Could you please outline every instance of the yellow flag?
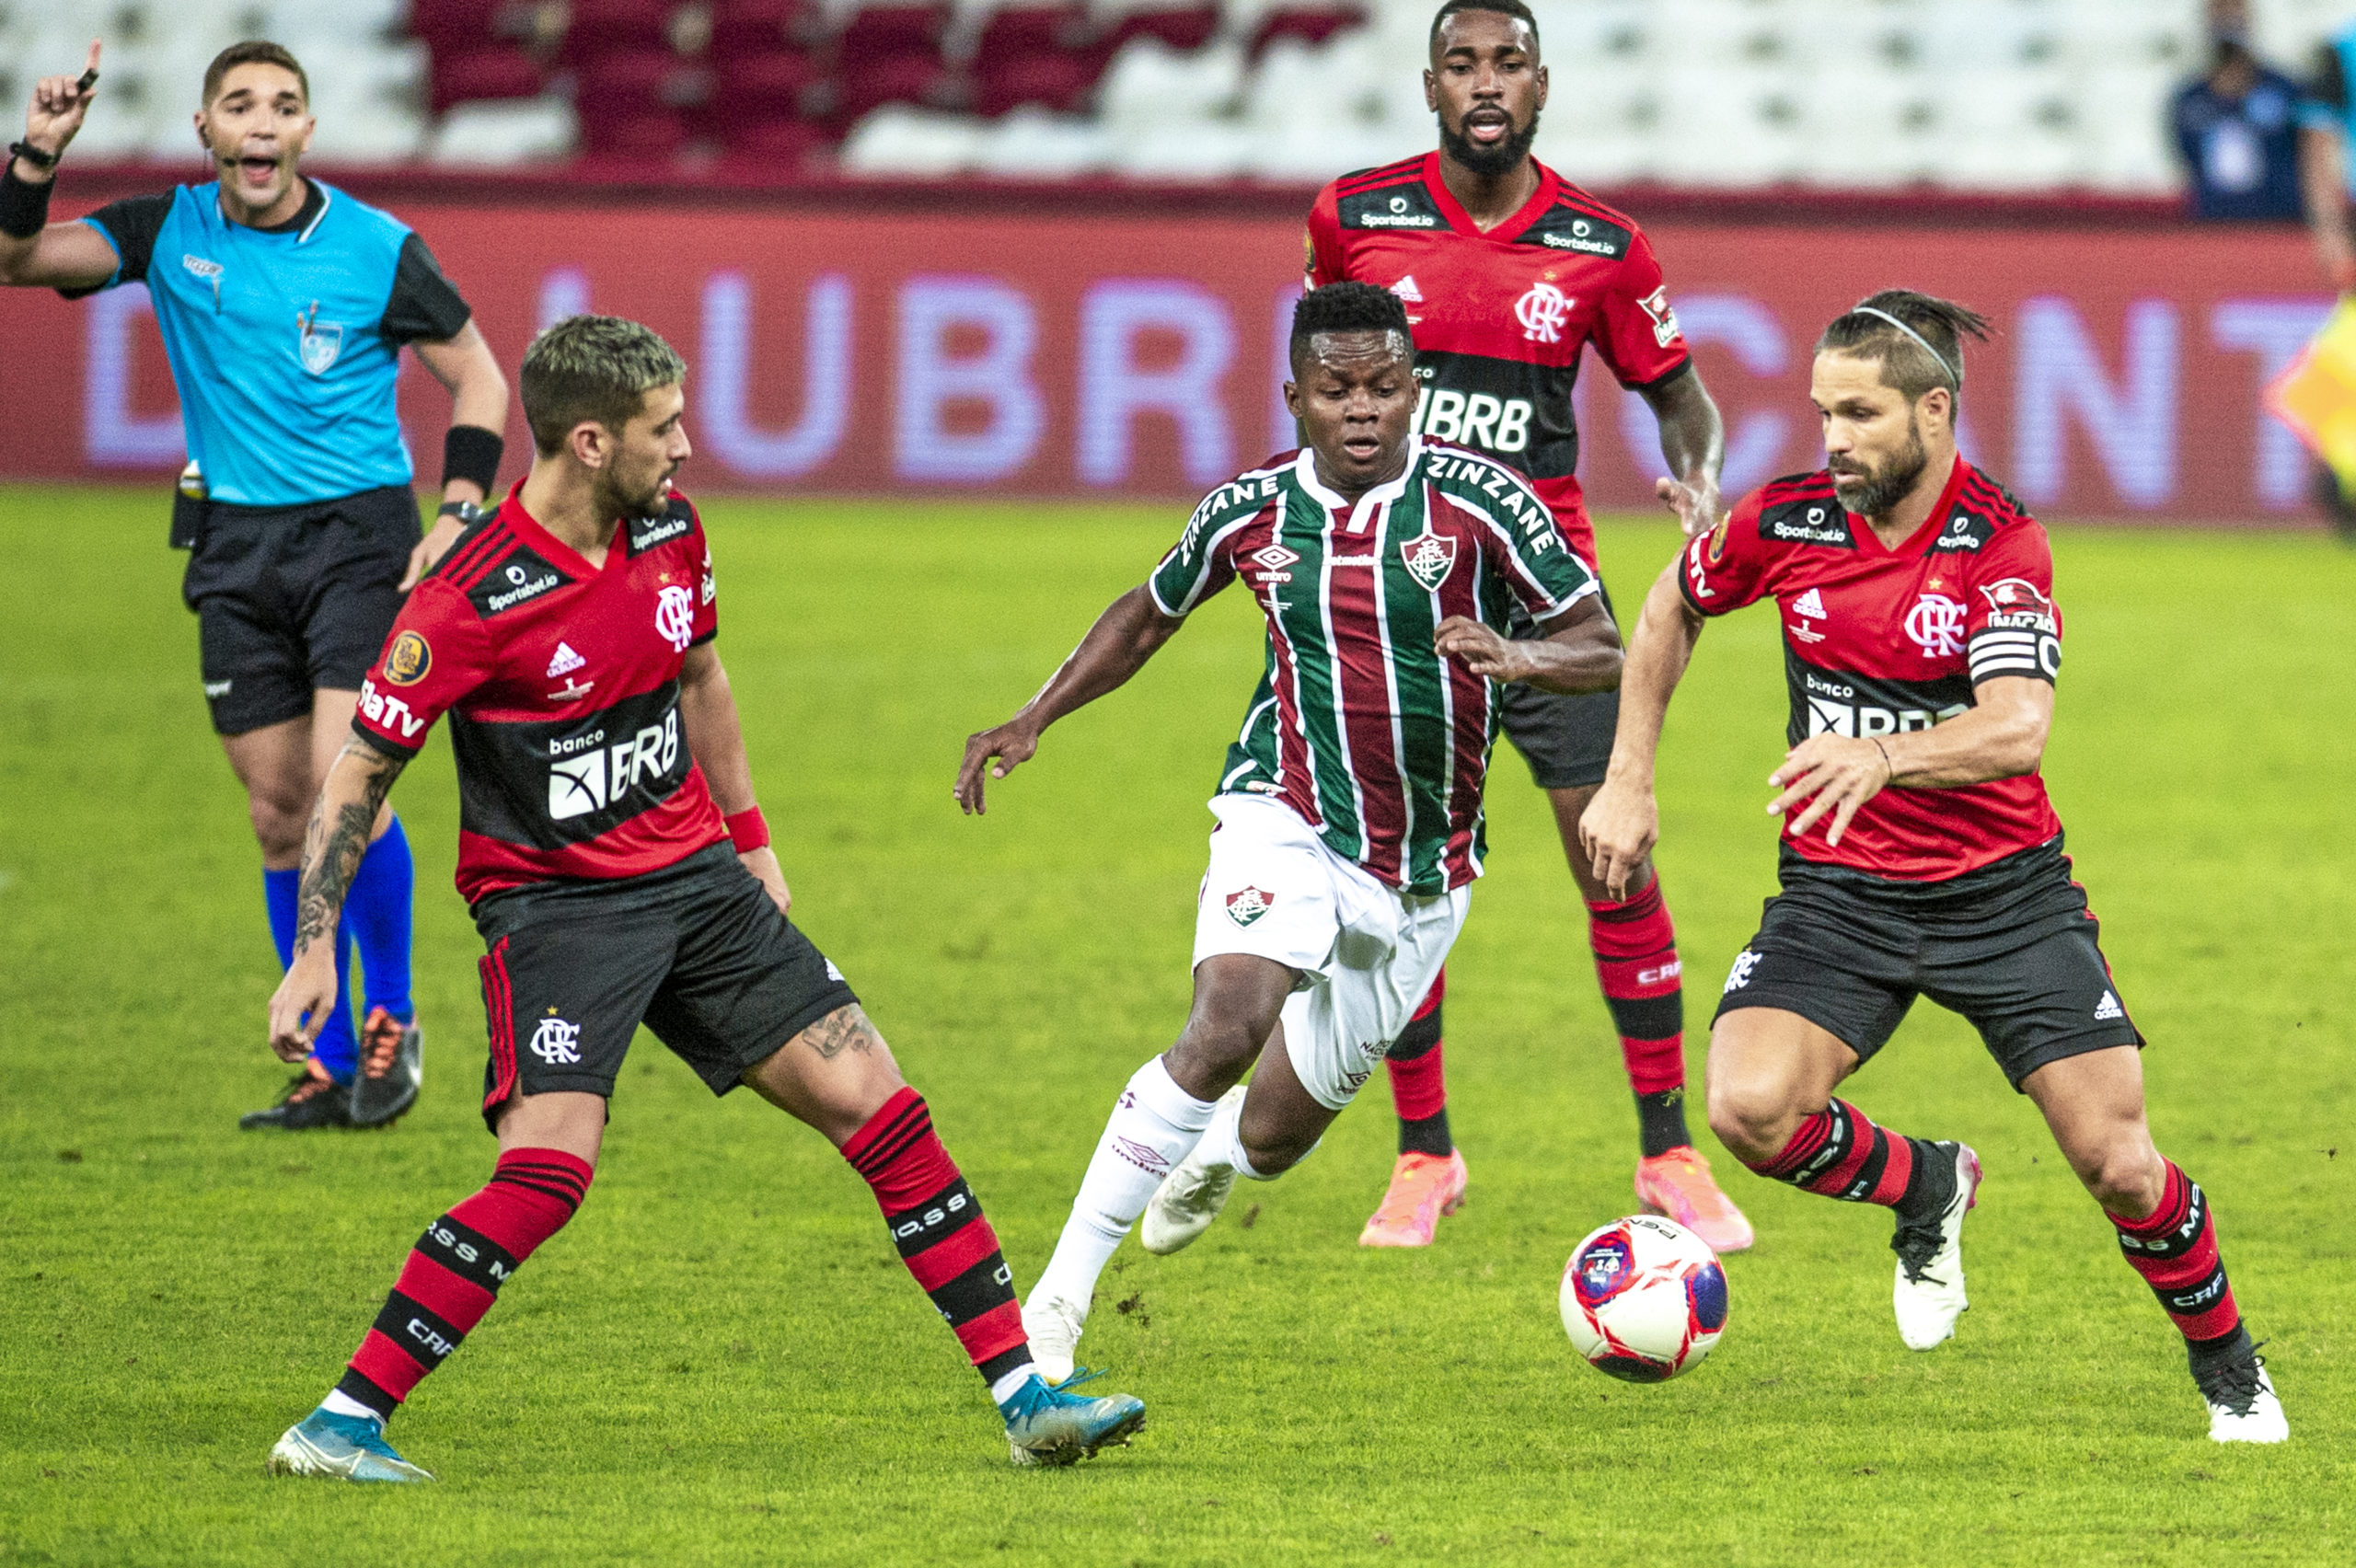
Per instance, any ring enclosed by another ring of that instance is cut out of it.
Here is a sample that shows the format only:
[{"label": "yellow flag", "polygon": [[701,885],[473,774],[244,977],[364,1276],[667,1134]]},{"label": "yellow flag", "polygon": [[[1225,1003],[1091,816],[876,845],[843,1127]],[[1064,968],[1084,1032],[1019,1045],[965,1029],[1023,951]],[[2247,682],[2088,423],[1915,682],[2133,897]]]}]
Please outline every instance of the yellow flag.
[{"label": "yellow flag", "polygon": [[2335,474],[2343,496],[2356,502],[2356,296],[2343,297],[2312,343],[2266,391],[2266,406],[2301,438]]}]

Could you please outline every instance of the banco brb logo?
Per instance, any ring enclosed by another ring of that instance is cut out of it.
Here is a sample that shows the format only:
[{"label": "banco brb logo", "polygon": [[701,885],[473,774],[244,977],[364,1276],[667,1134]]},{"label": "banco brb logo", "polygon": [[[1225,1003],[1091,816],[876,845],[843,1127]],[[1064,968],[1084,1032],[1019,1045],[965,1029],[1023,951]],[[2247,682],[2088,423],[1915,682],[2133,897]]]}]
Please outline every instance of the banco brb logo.
[{"label": "banco brb logo", "polygon": [[655,614],[656,629],[676,651],[683,651],[688,647],[693,634],[694,598],[692,593],[684,586],[665,586],[660,591]]},{"label": "banco brb logo", "polygon": [[1965,613],[1963,605],[1942,594],[1924,593],[1908,614],[1904,625],[1907,635],[1922,648],[1925,658],[1953,655],[1962,650]]},{"label": "banco brb logo", "polygon": [[1570,297],[1551,282],[1539,282],[1521,296],[1515,306],[1517,318],[1522,326],[1528,340],[1550,343],[1557,343],[1572,303]]}]

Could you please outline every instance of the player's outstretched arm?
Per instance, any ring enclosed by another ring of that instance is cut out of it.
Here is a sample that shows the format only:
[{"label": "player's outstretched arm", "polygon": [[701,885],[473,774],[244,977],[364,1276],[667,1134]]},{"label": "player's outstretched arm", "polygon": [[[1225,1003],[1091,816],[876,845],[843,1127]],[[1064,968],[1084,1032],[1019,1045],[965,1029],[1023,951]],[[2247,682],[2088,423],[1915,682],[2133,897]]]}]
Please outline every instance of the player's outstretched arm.
[{"label": "player's outstretched arm", "polygon": [[309,820],[298,890],[296,931],[292,963],[269,1006],[269,1032],[271,1049],[285,1062],[302,1061],[338,996],[335,960],[336,935],[341,910],[387,794],[406,765],[356,737],[347,741],[329,769]]},{"label": "player's outstretched arm", "polygon": [[[410,345],[422,363],[452,395],[451,430],[468,429],[495,436],[505,428],[510,393],[509,385],[479,328],[471,319],[454,336],[445,340],[417,340]],[[406,593],[445,554],[464,528],[459,519],[454,515],[440,517],[414,549],[399,589]],[[463,502],[479,503],[487,499],[486,487],[476,479],[451,475],[444,478],[442,503]]]},{"label": "player's outstretched arm", "polygon": [[984,773],[1000,779],[1035,754],[1041,733],[1054,721],[1122,686],[1137,673],[1184,622],[1162,613],[1144,585],[1122,594],[1103,613],[1075,650],[1043,687],[1010,721],[969,737],[953,793],[965,814],[982,814],[986,810]]},{"label": "player's outstretched arm", "polygon": [[1799,809],[1788,830],[1794,838],[1804,835],[1830,813],[1826,842],[1837,846],[1856,811],[1885,788],[1950,788],[2029,774],[2039,766],[2054,708],[2054,686],[2028,676],[1998,676],[1975,686],[1974,707],[1932,728],[1870,738],[1854,738],[1828,733],[1811,736],[1791,751],[1768,781],[1782,791],[1766,809],[1776,815]]},{"label": "player's outstretched arm", "polygon": [[27,116],[23,144],[51,160],[46,164],[20,156],[10,160],[0,193],[0,284],[43,287],[94,287],[113,276],[119,264],[115,250],[97,230],[81,222],[45,223],[47,204],[55,176],[57,161],[82,125],[96,94],[95,82],[102,46],[92,41],[83,76],[52,75],[37,81]]},{"label": "player's outstretched arm", "polygon": [[[757,809],[737,706],[726,674],[713,644],[707,642],[689,649],[682,667],[679,708],[684,738],[722,816],[732,817]],[[739,852],[740,860],[770,894],[781,912],[791,914],[791,894],[773,848],[765,844]]]},{"label": "player's outstretched arm", "polygon": [[1657,494],[1674,510],[1688,539],[1715,528],[1720,506],[1719,484],[1726,449],[1723,418],[1695,369],[1663,385],[1640,392],[1651,407],[1658,423],[1662,453],[1672,475],[1657,481]]},{"label": "player's outstretched arm", "polygon": [[1645,862],[1658,836],[1658,813],[1654,790],[1657,753],[1669,703],[1688,665],[1703,628],[1703,618],[1685,603],[1678,580],[1682,557],[1672,559],[1648,593],[1635,628],[1620,686],[1621,704],[1613,748],[1606,777],[1580,819],[1579,835],[1594,872],[1617,900],[1625,896],[1628,881]]},{"label": "player's outstretched arm", "polygon": [[1571,695],[1613,689],[1620,684],[1624,658],[1619,631],[1599,596],[1589,595],[1542,626],[1538,639],[1508,640],[1483,622],[1461,617],[1448,617],[1435,630],[1435,647],[1443,656],[1454,658],[1474,673],[1500,682],[1519,681],[1550,692]]}]

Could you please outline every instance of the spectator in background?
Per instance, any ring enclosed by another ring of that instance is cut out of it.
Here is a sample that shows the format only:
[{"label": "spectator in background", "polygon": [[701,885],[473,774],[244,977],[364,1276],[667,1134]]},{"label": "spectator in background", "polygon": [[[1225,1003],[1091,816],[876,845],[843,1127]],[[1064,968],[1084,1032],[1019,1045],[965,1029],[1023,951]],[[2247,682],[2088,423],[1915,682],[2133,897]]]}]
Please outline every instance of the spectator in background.
[{"label": "spectator in background", "polygon": [[2347,146],[2351,126],[2350,77],[2356,75],[2356,24],[2351,24],[2319,48],[2315,75],[2300,110],[2301,176],[2308,216],[2322,269],[2332,285],[2343,293],[2356,289],[2356,243],[2351,243],[2349,225],[2350,174]]},{"label": "spectator in background", "polygon": [[2211,0],[2207,9],[2213,60],[2207,73],[2186,83],[2176,95],[2170,114],[2174,136],[2190,178],[2191,215],[2200,221],[2295,221],[2302,216],[2298,137],[2299,87],[2290,77],[2261,63],[2248,45],[2248,0]]}]

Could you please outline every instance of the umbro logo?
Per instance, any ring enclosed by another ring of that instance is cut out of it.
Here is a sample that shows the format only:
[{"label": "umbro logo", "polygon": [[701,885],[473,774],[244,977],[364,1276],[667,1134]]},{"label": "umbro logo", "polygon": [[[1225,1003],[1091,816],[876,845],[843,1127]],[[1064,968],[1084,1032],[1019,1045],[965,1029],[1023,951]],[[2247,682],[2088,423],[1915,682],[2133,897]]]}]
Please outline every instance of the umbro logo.
[{"label": "umbro logo", "polygon": [[584,667],[586,661],[565,642],[560,641],[547,668],[546,678],[554,679]]},{"label": "umbro logo", "polygon": [[2125,1018],[2124,1009],[2114,992],[2107,989],[2094,1010],[2093,1017],[2096,1021],[2119,1020]]}]

